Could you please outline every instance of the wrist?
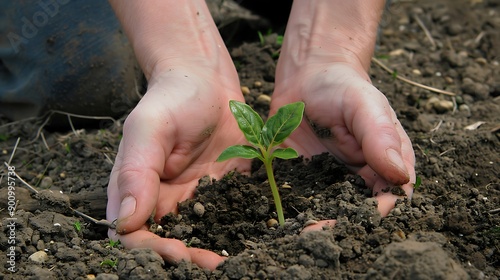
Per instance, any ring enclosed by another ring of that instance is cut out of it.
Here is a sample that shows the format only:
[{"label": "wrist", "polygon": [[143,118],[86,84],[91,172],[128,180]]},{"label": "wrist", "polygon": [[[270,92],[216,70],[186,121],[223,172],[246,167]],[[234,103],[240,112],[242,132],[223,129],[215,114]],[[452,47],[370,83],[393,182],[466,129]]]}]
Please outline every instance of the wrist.
[{"label": "wrist", "polygon": [[109,0],[120,20],[134,49],[138,61],[147,79],[169,69],[206,66],[216,68],[220,64],[219,62],[230,58],[204,0],[182,1],[182,5],[178,0],[163,0],[131,1]]},{"label": "wrist", "polygon": [[330,65],[334,63],[342,63],[349,64],[359,72],[366,75],[373,53],[377,34],[378,26],[385,2],[381,0],[366,1],[360,0],[345,1],[341,0],[296,0],[293,5],[286,31],[277,72],[277,80],[283,76],[289,77],[288,73],[293,73],[305,65]]}]

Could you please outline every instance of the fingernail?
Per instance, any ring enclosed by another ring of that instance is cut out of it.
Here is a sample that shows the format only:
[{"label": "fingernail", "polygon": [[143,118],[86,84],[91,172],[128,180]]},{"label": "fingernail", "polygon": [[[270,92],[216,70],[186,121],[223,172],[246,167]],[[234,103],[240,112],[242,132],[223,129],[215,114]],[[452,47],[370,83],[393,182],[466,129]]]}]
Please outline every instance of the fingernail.
[{"label": "fingernail", "polygon": [[126,196],[122,201],[120,207],[119,215],[118,216],[118,220],[120,220],[128,217],[135,213],[136,205],[136,199],[132,196]]},{"label": "fingernail", "polygon": [[399,153],[396,150],[392,149],[387,149],[386,152],[387,157],[390,162],[398,169],[401,174],[405,174],[404,175],[407,179],[409,176],[408,171],[407,171],[403,160]]}]

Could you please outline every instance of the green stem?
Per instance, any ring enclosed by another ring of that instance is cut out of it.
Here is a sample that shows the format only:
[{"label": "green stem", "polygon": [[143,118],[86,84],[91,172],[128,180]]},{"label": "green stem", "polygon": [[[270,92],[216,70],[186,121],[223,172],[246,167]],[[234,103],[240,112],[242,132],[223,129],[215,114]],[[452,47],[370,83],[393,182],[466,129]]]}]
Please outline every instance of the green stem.
[{"label": "green stem", "polygon": [[274,176],[272,163],[272,159],[270,160],[268,156],[264,162],[268,178],[276,208],[278,219],[280,226],[283,226],[285,222],[284,217],[281,201],[277,186],[275,180]]}]

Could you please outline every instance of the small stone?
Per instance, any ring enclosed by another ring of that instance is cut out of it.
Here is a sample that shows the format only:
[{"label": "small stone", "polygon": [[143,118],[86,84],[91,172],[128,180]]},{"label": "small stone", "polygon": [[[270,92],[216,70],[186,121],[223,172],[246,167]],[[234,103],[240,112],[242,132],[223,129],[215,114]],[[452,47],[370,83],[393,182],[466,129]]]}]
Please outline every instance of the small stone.
[{"label": "small stone", "polygon": [[451,84],[453,83],[453,78],[452,78],[448,76],[447,76],[443,79],[445,79],[446,83]]},{"label": "small stone", "polygon": [[463,104],[459,106],[459,111],[464,112],[466,113],[464,114],[468,117],[472,116],[471,115],[471,111],[469,106],[465,104]]},{"label": "small stone", "polygon": [[44,189],[48,189],[49,188],[53,185],[53,181],[51,177],[47,176],[46,176],[41,180],[40,187],[40,188]]},{"label": "small stone", "polygon": [[267,95],[263,94],[257,97],[257,103],[264,105],[269,105],[271,102],[271,97]]},{"label": "small stone", "polygon": [[440,103],[440,99],[436,97],[432,97],[426,102],[425,107],[425,108],[427,111],[431,111],[432,108],[434,108],[434,104],[438,103],[439,101]]},{"label": "small stone", "polygon": [[476,64],[477,62],[480,66],[484,66],[488,64],[487,60],[485,58],[481,57],[477,58],[475,60]]},{"label": "small stone", "polygon": [[269,228],[274,227],[278,224],[278,221],[277,220],[272,218],[273,219],[269,219],[266,223]]},{"label": "small stone", "polygon": [[412,72],[414,74],[420,76],[422,75],[421,71],[418,69],[413,69]]},{"label": "small stone", "polygon": [[257,88],[261,88],[262,86],[262,82],[260,81],[255,81],[254,83],[254,87]]},{"label": "small stone", "polygon": [[391,57],[398,56],[405,54],[405,53],[404,49],[398,49],[391,51],[389,54]]},{"label": "small stone", "polygon": [[247,95],[250,94],[250,90],[249,87],[245,86],[243,86],[242,85],[241,90],[243,94],[243,95]]},{"label": "small stone", "polygon": [[454,106],[454,103],[451,101],[445,100],[441,100],[438,102],[433,104],[434,109],[438,112],[441,113],[442,113],[453,110]]},{"label": "small stone", "polygon": [[204,205],[199,202],[196,202],[193,207],[193,211],[197,216],[201,217],[203,216],[205,212],[205,208]]},{"label": "small stone", "polygon": [[48,256],[46,252],[44,251],[37,251],[29,256],[29,260],[39,264],[46,262],[48,260]]}]

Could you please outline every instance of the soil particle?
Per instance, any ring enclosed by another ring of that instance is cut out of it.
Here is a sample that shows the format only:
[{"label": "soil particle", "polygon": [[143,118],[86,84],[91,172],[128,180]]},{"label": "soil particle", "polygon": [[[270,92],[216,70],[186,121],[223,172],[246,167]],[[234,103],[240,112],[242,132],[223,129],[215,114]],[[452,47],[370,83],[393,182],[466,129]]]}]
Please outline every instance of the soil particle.
[{"label": "soil particle", "polygon": [[[233,173],[216,182],[205,176],[201,179],[194,197],[179,204],[179,213],[166,215],[160,225],[150,224],[159,236],[174,236],[190,246],[207,249],[220,254],[225,251],[230,256],[213,273],[186,262],[173,265],[165,262],[154,252],[144,249],[127,250],[120,245],[110,246],[106,228],[84,222],[69,211],[69,206],[99,219],[105,218],[106,187],[121,137],[123,118],[112,125],[103,123],[99,130],[56,132],[39,128],[44,119],[12,123],[0,117],[0,150],[4,161],[8,162],[18,136],[21,141],[11,162],[20,176],[40,192],[34,196],[17,181],[15,222],[9,219],[8,211],[0,211],[0,251],[15,253],[15,273],[8,272],[8,254],[0,254],[0,279],[84,279],[90,274],[99,279],[149,279],[153,277],[165,279],[389,279],[417,278],[422,279],[500,279],[500,217],[498,210],[500,203],[500,136],[498,128],[500,124],[499,37],[498,0],[480,1],[423,0],[419,1],[394,1],[385,14],[376,56],[397,73],[417,82],[456,93],[453,98],[398,81],[375,65],[369,70],[373,84],[386,95],[412,142],[416,158],[416,172],[422,179],[422,185],[415,191],[411,201],[401,198],[386,218],[380,218],[370,190],[361,177],[353,175],[332,156],[325,154],[311,158],[275,162],[275,174],[280,189],[286,220],[284,227],[268,227],[267,221],[277,218],[264,168],[257,162],[253,163],[251,177]],[[265,120],[270,106],[256,101],[263,94],[271,97],[274,89],[274,74],[279,47],[275,35],[265,38],[265,47],[257,40],[241,44],[231,51],[242,85],[248,89],[245,99]],[[305,225],[324,219],[337,219],[336,227],[324,231],[299,235]],[[47,252],[47,260],[41,264],[30,261],[28,256],[39,251]],[[421,18],[437,45],[432,47],[425,33],[415,20],[415,15]],[[431,100],[447,101],[442,109],[425,105]],[[0,197],[9,197],[4,172]],[[331,136],[330,130],[316,127],[326,142]],[[52,179],[45,186],[50,189],[40,191],[40,184],[43,177]],[[193,209],[198,202],[205,208],[203,215]],[[0,209],[7,209],[9,200],[0,199]],[[116,266],[102,265],[104,260],[116,261]],[[479,122],[484,122],[470,131],[464,128]],[[81,222],[81,231],[75,229],[75,221]],[[10,239],[15,225],[15,239]]]},{"label": "soil particle", "polygon": [[468,274],[452,259],[446,253],[439,244],[431,242],[419,242],[409,240],[399,243],[392,243],[387,246],[379,257],[368,271],[365,279],[458,279],[469,279]]}]

